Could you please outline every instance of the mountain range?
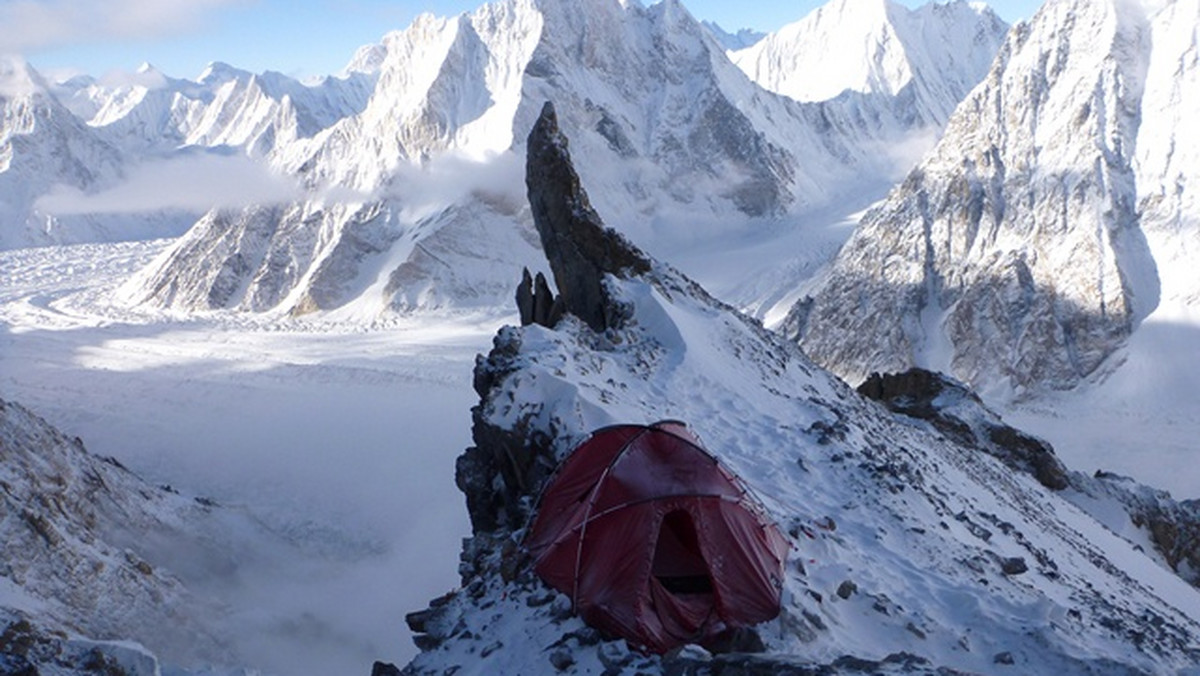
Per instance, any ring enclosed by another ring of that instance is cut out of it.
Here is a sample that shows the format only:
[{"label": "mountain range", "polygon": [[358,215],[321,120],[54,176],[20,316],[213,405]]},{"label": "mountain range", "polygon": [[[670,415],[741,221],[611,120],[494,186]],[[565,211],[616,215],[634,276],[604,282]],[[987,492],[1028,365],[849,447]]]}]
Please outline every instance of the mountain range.
[{"label": "mountain range", "polygon": [[[863,208],[883,194],[916,158],[911,145],[924,146],[989,63],[1006,27],[993,13],[957,3],[951,9],[913,17],[882,0],[874,12],[839,14],[841,29],[905,48],[886,57],[899,69],[878,89],[863,89],[853,73],[831,76],[829,100],[797,100],[767,92],[736,68],[709,32],[674,1],[649,7],[594,0],[583,13],[552,0],[510,0],[450,19],[428,16],[360,51],[344,74],[307,87],[272,72],[257,76],[215,63],[196,81],[174,80],[146,67],[122,84],[79,79],[53,86],[61,100],[80,116],[71,131],[111,147],[118,175],[177,153],[221,152],[251,159],[295,184],[295,194],[209,209],[164,258],[128,287],[129,300],[185,309],[236,308],[258,312],[330,310],[357,303],[357,314],[491,305],[508,295],[499,269],[536,261],[527,215],[519,214],[519,187],[505,163],[521,151],[517,129],[527,128],[542,100],[552,97],[596,158],[584,171],[618,228],[666,250],[712,233],[770,231],[779,220]],[[5,217],[11,222],[64,220],[36,207],[54,208],[54,200],[27,199]],[[120,180],[63,183],[86,196]],[[923,30],[935,35],[970,35],[963,45],[928,39]],[[96,238],[63,226],[60,241]],[[837,30],[838,21],[826,21],[820,30]],[[452,171],[454,189],[441,185]],[[775,52],[788,49],[772,37]]]},{"label": "mountain range", "polygon": [[[473,446],[459,458],[457,476],[474,528],[462,551],[462,587],[408,617],[421,651],[407,673],[479,672],[856,673],[1028,672],[1193,674],[1200,659],[1200,506],[1115,475],[1072,472],[1047,441],[1010,426],[989,402],[1050,402],[1113,382],[1166,342],[1145,338],[1165,325],[1184,332],[1162,359],[1190,374],[1200,313],[1200,206],[1192,192],[1200,170],[1200,138],[1187,121],[1200,109],[1199,5],[1192,0],[1049,0],[1031,20],[1009,27],[983,4],[958,0],[912,10],[890,0],[836,0],[770,35],[731,34],[697,21],[678,0],[498,0],[451,18],[426,15],[356,52],[342,73],[311,82],[214,63],[195,80],[173,79],[148,65],[129,75],[50,82],[18,57],[0,59],[0,249],[168,237],[161,254],[116,289],[116,304],[162,316],[217,316],[268,322],[314,318],[353,328],[447,316],[511,317],[516,288],[524,326],[502,328],[474,371]],[[520,541],[540,484],[577,441],[604,424],[683,419],[756,491],[791,543],[781,617],[757,628],[758,655],[716,654],[695,647],[657,659],[589,629],[523,565]],[[226,643],[167,550],[274,537],[215,505],[151,487],[14,404],[0,402],[7,577],[45,612],[0,611],[0,632],[42,647],[0,667],[123,663],[128,673],[159,673],[155,660],[219,656]],[[193,603],[199,648],[176,651],[161,616]],[[97,584],[135,599],[127,612],[95,613]],[[154,652],[90,639],[125,635],[155,646]],[[1194,407],[1184,383],[1167,391],[1184,414]]]}]

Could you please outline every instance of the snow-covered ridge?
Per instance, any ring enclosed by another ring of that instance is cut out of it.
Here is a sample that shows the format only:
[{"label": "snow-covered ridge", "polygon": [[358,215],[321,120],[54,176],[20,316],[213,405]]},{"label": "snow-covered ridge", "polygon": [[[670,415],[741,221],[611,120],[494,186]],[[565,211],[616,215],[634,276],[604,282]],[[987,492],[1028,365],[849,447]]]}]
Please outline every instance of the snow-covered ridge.
[{"label": "snow-covered ridge", "polygon": [[720,45],[728,51],[736,51],[748,48],[765,38],[767,34],[756,30],[745,28],[739,29],[734,33],[728,32],[715,22],[703,20],[702,25],[710,32]]},{"label": "snow-covered ridge", "polygon": [[138,639],[161,649],[174,658],[189,660],[217,656],[225,649],[200,619],[214,610],[206,602],[192,595],[174,574],[145,560],[154,557],[147,544],[187,529],[186,523],[204,519],[205,506],[158,488],[149,487],[114,461],[89,455],[78,439],[69,439],[19,404],[0,401],[0,482],[4,487],[1,513],[3,568],[0,580],[0,608],[25,612],[55,628],[68,627],[94,638]]}]

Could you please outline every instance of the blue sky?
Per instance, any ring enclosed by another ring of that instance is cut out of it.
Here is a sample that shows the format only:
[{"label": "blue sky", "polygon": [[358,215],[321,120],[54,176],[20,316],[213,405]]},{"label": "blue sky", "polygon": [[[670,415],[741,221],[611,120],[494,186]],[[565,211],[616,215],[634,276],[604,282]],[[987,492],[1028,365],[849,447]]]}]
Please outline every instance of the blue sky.
[{"label": "blue sky", "polygon": [[[359,46],[375,42],[387,31],[406,27],[421,11],[447,16],[477,7],[483,0],[73,0],[0,0],[0,52],[20,52],[42,71],[78,71],[100,76],[112,70],[130,70],[147,61],[175,77],[196,77],[209,61],[220,60],[251,71],[275,70],[297,76],[333,73],[341,69]],[[715,21],[729,30],[747,27],[768,31],[797,20],[821,4],[821,0],[768,1],[682,0],[697,18]],[[1030,17],[1041,0],[996,0],[990,3],[1007,21]],[[911,7],[923,4],[923,0],[900,0]]]}]

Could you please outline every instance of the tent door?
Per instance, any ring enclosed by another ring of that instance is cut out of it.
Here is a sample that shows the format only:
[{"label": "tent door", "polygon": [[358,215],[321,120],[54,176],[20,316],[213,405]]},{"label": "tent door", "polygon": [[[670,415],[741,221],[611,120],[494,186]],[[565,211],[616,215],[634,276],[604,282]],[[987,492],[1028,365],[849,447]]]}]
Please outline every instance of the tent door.
[{"label": "tent door", "polygon": [[686,510],[675,510],[665,515],[661,524],[655,549],[652,574],[666,591],[678,596],[712,594],[713,588],[708,565],[700,550],[697,533],[691,516]]}]

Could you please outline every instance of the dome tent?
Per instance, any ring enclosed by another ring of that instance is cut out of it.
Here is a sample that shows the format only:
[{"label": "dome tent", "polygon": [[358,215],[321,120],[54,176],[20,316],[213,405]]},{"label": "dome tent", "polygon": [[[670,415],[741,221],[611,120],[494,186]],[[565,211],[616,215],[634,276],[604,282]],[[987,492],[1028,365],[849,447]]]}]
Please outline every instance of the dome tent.
[{"label": "dome tent", "polygon": [[575,610],[589,624],[645,650],[662,653],[686,643],[705,643],[725,630],[769,620],[778,614],[787,541],[739,479],[705,450],[682,422],[665,421],[650,425],[618,425],[597,430],[567,457],[545,488],[525,545],[534,557],[535,570],[546,583],[571,597]]}]

